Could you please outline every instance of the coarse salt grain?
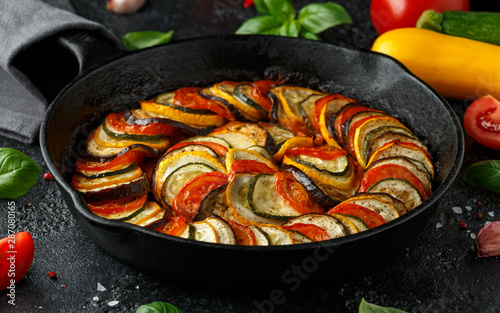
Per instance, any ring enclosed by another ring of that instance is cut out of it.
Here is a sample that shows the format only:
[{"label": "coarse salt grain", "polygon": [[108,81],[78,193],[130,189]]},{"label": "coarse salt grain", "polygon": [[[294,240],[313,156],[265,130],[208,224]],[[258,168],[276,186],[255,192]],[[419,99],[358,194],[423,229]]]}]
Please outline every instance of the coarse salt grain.
[{"label": "coarse salt grain", "polygon": [[436,226],[436,228],[440,228],[444,226],[440,223],[437,223]]},{"label": "coarse salt grain", "polygon": [[476,238],[476,234],[475,233],[471,233],[470,236],[473,240],[474,239]]},{"label": "coarse salt grain", "polygon": [[95,296],[91,299],[96,302],[99,300],[99,297]]},{"label": "coarse salt grain", "polygon": [[494,217],[494,213],[495,212],[492,211],[488,212],[489,216]]},{"label": "coarse salt grain", "polygon": [[116,306],[119,302],[120,301],[114,300],[109,302],[108,301],[108,306]]},{"label": "coarse salt grain", "polygon": [[100,291],[104,291],[107,289],[99,283],[97,285],[97,290]]},{"label": "coarse salt grain", "polygon": [[456,214],[460,214],[463,213],[463,209],[461,207],[455,206],[456,207],[452,207],[452,209]]},{"label": "coarse salt grain", "polygon": [[472,209],[472,208],[473,207],[469,206],[464,207],[469,211],[473,210]]}]

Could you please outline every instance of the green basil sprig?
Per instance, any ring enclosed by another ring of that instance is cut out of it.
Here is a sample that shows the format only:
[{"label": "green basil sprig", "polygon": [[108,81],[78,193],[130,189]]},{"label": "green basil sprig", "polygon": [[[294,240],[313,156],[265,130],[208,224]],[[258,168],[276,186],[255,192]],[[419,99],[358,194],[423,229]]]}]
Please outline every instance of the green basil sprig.
[{"label": "green basil sprig", "polygon": [[128,50],[137,50],[161,44],[170,43],[171,39],[174,32],[172,31],[167,32],[151,31],[139,31],[135,32],[130,32],[120,37],[123,43]]},{"label": "green basil sprig", "polygon": [[500,160],[483,160],[485,161],[480,161],[473,164],[466,170],[462,178],[467,183],[472,186],[478,186],[483,187],[493,192],[500,193]]},{"label": "green basil sprig", "polygon": [[388,307],[384,307],[369,303],[363,297],[358,308],[358,313],[407,313],[407,312],[394,308]]},{"label": "green basil sprig", "polygon": [[155,302],[151,303],[142,305],[137,309],[135,313],[181,313],[183,312],[173,305],[165,302]]},{"label": "green basil sprig", "polygon": [[244,22],[236,32],[236,34],[257,34],[299,37],[316,40],[320,40],[319,34],[327,29],[341,24],[352,23],[351,17],[341,5],[332,2],[320,3],[312,3],[305,6],[297,13],[290,0],[254,0],[255,7],[262,15],[251,18]]},{"label": "green basil sprig", "polygon": [[0,198],[17,198],[25,194],[36,182],[41,173],[41,168],[30,158],[23,153],[15,149],[9,148],[0,148]]}]

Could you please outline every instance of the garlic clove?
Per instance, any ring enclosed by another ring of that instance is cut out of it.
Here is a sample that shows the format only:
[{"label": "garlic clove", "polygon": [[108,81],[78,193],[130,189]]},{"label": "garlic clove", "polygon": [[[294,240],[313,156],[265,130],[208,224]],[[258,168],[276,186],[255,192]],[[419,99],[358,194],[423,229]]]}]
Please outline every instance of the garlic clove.
[{"label": "garlic clove", "polygon": [[494,221],[484,226],[479,232],[476,237],[475,243],[477,247],[478,253],[478,257],[487,257],[496,256],[500,255],[500,221]]},{"label": "garlic clove", "polygon": [[116,14],[130,14],[135,12],[138,10],[145,4],[146,0],[109,0],[107,3],[107,9],[111,12],[112,12]]}]

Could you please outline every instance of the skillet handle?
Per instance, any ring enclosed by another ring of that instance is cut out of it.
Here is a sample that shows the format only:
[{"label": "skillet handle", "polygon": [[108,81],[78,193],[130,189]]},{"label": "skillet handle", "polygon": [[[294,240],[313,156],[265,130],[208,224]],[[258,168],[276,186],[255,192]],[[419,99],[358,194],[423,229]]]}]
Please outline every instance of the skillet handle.
[{"label": "skillet handle", "polygon": [[93,68],[117,56],[124,54],[126,51],[119,48],[119,41],[103,36],[101,32],[97,30],[67,30],[35,43],[26,49],[21,51],[12,61],[12,66],[25,76],[29,82],[27,88],[31,92],[39,99],[43,102],[50,103],[61,91],[66,85],[73,81],[76,77]]}]

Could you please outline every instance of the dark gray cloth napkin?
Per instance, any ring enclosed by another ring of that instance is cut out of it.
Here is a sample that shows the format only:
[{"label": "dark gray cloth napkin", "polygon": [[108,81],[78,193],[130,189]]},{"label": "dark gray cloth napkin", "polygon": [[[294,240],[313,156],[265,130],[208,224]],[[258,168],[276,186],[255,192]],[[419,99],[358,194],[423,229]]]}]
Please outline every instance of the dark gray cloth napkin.
[{"label": "dark gray cloth napkin", "polygon": [[[37,139],[40,125],[50,99],[36,88],[28,76],[20,70],[19,62],[16,58],[29,48],[65,31],[74,30],[95,31],[100,33],[105,38],[118,43],[118,39],[102,25],[76,15],[69,11],[52,6],[40,0],[0,0],[0,65],[2,69],[0,69],[0,135],[31,144]],[[66,0],[56,0],[61,3],[57,7],[68,7]],[[50,72],[48,76],[50,81]]]}]

